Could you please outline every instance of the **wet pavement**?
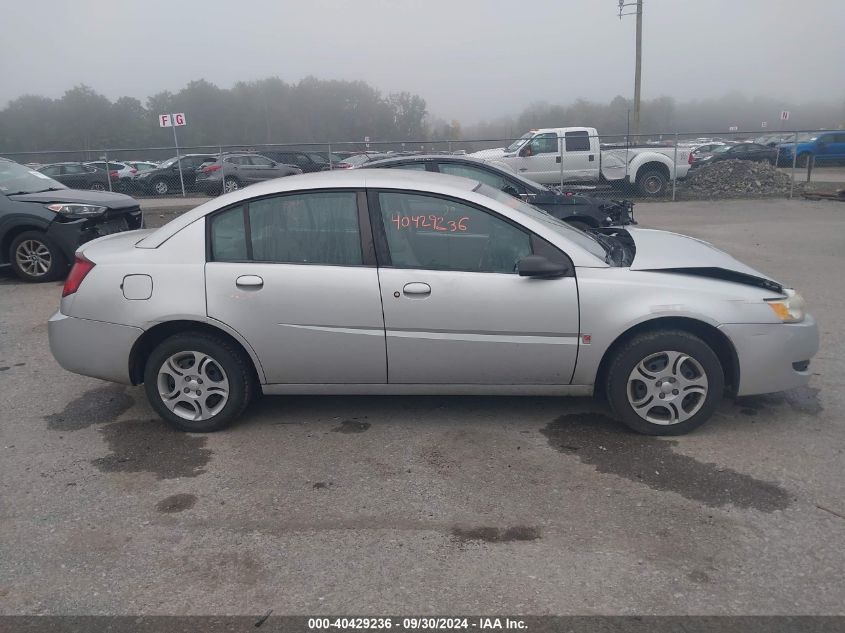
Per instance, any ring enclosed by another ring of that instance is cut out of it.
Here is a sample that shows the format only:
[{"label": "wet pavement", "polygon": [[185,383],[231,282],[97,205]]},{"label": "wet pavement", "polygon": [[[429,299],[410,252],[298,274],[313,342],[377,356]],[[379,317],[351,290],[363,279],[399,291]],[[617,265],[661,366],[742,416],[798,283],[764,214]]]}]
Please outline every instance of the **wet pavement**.
[{"label": "wet pavement", "polygon": [[605,406],[586,398],[440,397],[274,397],[254,402],[239,425],[215,435],[188,435],[172,431],[154,416],[141,388],[113,385],[63,372],[49,354],[45,323],[59,302],[60,285],[22,285],[0,268],[0,613],[186,613],[190,614],[287,613],[760,614],[845,613],[845,414],[845,298],[841,291],[845,215],[840,202],[735,202],[637,205],[640,223],[704,238],[802,291],[821,326],[822,342],[809,388],[723,402],[712,421],[691,435],[666,439],[635,435],[612,420]]}]

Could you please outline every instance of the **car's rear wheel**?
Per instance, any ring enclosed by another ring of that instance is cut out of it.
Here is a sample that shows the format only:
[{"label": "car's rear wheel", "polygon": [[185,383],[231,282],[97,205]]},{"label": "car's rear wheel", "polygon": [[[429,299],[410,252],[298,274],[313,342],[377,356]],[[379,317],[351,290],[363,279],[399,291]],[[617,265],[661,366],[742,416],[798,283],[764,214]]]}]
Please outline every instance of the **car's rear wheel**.
[{"label": "car's rear wheel", "polygon": [[152,352],[146,362],[144,379],[146,394],[152,406],[163,419],[179,430],[190,432],[212,432],[222,429],[234,422],[244,411],[255,391],[255,381],[247,358],[224,339],[203,333],[186,333],[172,336],[160,343]]},{"label": "car's rear wheel", "polygon": [[801,167],[806,167],[808,163],[809,159],[809,153],[802,153],[797,156],[796,161],[796,166]]},{"label": "car's rear wheel", "polygon": [[37,231],[25,231],[17,236],[10,245],[9,260],[14,271],[19,278],[28,282],[46,282],[58,279],[66,272],[67,266],[65,257],[54,241],[41,232]]},{"label": "car's rear wheel", "polygon": [[636,182],[639,191],[642,195],[650,197],[656,197],[665,193],[669,181],[665,173],[658,169],[649,169],[638,175]]},{"label": "car's rear wheel", "polygon": [[106,185],[100,182],[95,182],[91,185],[90,189],[96,191],[104,191],[107,189]]},{"label": "car's rear wheel", "polygon": [[153,190],[155,194],[160,195],[167,195],[170,188],[166,180],[162,179],[157,179],[153,184]]},{"label": "car's rear wheel", "polygon": [[641,334],[633,338],[616,351],[610,362],[605,388],[608,402],[615,415],[627,426],[640,433],[651,435],[680,435],[695,429],[710,418],[718,405],[724,389],[724,372],[717,355],[702,339],[685,331],[675,330],[665,330]]},{"label": "car's rear wheel", "polygon": [[228,177],[224,179],[223,186],[223,192],[228,193],[236,191],[240,189],[240,184],[238,180],[234,178]]}]

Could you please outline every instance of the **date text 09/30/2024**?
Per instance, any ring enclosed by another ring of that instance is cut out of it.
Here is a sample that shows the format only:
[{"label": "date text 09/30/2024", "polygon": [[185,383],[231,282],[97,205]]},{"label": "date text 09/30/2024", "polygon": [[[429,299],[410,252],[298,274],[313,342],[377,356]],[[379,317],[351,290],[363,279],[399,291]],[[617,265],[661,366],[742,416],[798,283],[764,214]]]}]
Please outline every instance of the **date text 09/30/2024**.
[{"label": "date text 09/30/2024", "polygon": [[326,617],[322,618],[308,618],[308,630],[371,630],[422,631],[455,630],[525,630],[527,626],[524,620],[504,617],[404,617],[400,618],[386,617],[357,617],[335,618]]}]

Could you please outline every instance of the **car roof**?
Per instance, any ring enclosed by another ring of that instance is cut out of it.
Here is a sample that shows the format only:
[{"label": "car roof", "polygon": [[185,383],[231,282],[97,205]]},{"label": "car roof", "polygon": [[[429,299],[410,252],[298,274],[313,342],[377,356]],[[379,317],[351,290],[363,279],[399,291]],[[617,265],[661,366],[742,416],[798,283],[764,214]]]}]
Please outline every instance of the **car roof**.
[{"label": "car roof", "polygon": [[[492,209],[506,217],[518,217],[522,225],[554,243],[560,236],[543,221],[533,218],[512,206],[475,191],[480,183],[473,179],[431,172],[373,168],[371,169],[335,170],[287,176],[257,183],[246,188],[222,195],[187,212],[137,242],[136,247],[150,249],[157,248],[182,229],[216,211],[233,206],[253,198],[289,192],[332,189],[357,189],[364,188],[418,191],[438,195],[451,196]],[[568,239],[567,252],[576,266],[607,267],[606,263]]]}]

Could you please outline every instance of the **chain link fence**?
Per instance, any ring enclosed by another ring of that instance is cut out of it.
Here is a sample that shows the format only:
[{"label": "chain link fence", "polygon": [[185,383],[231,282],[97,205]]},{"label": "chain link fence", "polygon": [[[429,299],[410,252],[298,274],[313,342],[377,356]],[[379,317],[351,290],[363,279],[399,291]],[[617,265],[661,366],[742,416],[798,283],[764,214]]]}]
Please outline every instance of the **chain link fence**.
[{"label": "chain link fence", "polygon": [[[533,130],[519,138],[388,142],[367,140],[308,143],[214,145],[182,147],[118,148],[5,153],[1,156],[32,167],[70,187],[123,192],[138,197],[200,197],[240,188],[259,181],[295,173],[360,168],[382,160],[426,155],[474,158],[511,175],[564,191],[578,192],[615,198],[654,199],[716,199],[732,197],[794,197],[806,190],[845,188],[845,131],[708,132],[602,136],[578,129]],[[439,165],[428,169],[456,173]],[[426,168],[419,163],[399,167]]]}]

